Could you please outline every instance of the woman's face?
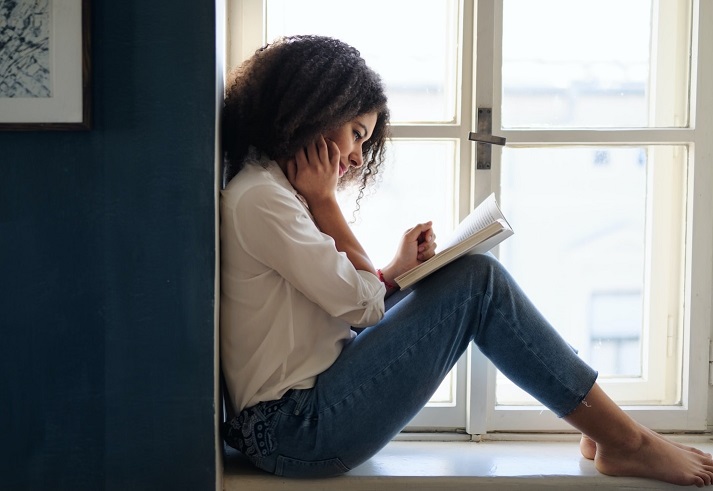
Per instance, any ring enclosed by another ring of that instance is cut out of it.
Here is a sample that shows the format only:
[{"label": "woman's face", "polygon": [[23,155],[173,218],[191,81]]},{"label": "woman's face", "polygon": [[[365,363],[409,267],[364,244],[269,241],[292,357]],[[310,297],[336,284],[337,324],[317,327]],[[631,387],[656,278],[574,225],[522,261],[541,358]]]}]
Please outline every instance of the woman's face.
[{"label": "woman's face", "polygon": [[354,119],[335,129],[325,134],[325,138],[334,141],[337,145],[340,152],[339,175],[341,177],[348,171],[351,166],[360,167],[363,163],[363,157],[362,146],[372,135],[375,126],[377,121],[377,112],[371,112],[358,116]]}]

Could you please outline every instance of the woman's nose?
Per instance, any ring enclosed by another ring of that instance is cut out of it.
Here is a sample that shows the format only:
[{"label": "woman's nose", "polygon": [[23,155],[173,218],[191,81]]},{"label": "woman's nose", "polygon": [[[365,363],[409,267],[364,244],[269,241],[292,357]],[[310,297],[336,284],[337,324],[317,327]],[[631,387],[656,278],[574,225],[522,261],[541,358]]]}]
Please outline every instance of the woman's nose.
[{"label": "woman's nose", "polygon": [[354,167],[361,167],[363,164],[363,157],[361,153],[357,152],[356,152],[351,155],[350,162]]}]

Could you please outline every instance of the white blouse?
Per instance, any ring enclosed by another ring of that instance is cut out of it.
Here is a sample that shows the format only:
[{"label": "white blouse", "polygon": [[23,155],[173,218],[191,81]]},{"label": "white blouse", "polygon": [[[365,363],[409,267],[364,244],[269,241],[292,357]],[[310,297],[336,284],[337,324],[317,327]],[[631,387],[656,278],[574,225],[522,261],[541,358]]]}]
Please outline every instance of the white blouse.
[{"label": "white blouse", "polygon": [[259,402],[279,399],[287,390],[313,387],[317,375],[329,368],[339,355],[345,343],[356,335],[349,326],[361,327],[375,324],[383,317],[385,288],[378,278],[369,272],[356,270],[345,254],[337,250],[333,239],[319,230],[309,211],[276,162],[250,152],[253,157],[221,193],[221,258],[220,343],[222,368],[234,408],[238,412]]}]

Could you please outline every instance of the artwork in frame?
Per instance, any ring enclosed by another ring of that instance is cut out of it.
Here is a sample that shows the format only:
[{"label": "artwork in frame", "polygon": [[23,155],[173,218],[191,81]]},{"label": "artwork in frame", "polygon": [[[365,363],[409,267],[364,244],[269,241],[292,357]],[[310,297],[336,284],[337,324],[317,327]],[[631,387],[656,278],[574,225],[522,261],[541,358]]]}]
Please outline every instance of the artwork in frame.
[{"label": "artwork in frame", "polygon": [[0,130],[86,130],[91,128],[90,93],[90,77],[89,0],[0,0]]}]

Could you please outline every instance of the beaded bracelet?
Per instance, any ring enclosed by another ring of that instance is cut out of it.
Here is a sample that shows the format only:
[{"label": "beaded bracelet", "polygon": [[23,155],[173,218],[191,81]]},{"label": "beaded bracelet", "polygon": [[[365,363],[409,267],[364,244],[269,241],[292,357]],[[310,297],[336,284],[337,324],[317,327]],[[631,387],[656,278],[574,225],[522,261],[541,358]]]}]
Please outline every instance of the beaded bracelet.
[{"label": "beaded bracelet", "polygon": [[381,269],[377,269],[377,273],[379,278],[381,282],[383,282],[387,289],[397,289],[397,285],[395,285],[391,283],[386,280]]}]

